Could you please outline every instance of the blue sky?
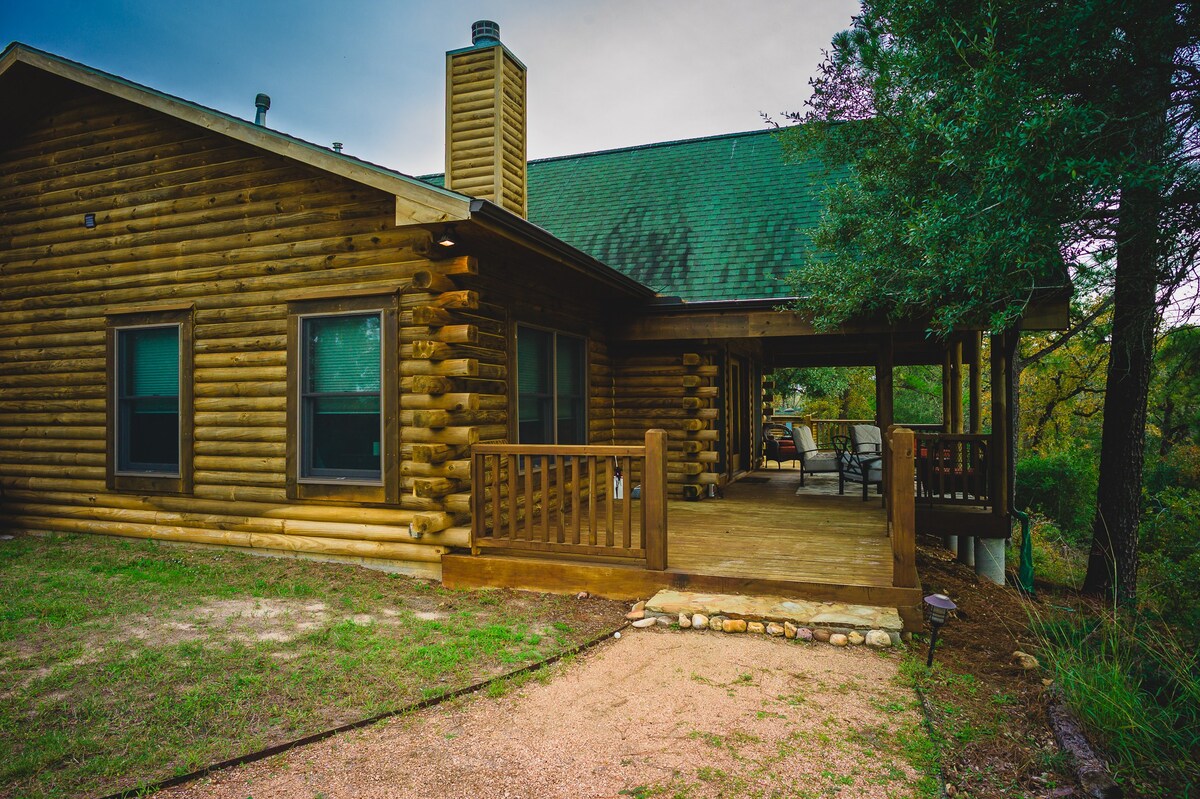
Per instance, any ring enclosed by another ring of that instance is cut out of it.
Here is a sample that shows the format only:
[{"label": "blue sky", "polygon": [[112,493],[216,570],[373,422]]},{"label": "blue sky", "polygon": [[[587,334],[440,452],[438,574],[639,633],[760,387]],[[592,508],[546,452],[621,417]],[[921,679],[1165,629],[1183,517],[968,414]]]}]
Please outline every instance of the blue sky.
[{"label": "blue sky", "polygon": [[0,0],[0,43],[20,41],[244,118],[252,118],[254,94],[264,91],[273,98],[267,125],[318,143],[345,141],[347,152],[413,174],[441,171],[443,162],[444,52],[468,44],[471,21],[484,18],[500,22],[502,40],[529,68],[529,157],[534,158],[760,128],[759,113],[800,109],[808,93],[808,80],[834,33],[847,27],[858,3],[853,0],[529,0],[522,2],[447,0],[443,2],[271,0],[91,0]]}]

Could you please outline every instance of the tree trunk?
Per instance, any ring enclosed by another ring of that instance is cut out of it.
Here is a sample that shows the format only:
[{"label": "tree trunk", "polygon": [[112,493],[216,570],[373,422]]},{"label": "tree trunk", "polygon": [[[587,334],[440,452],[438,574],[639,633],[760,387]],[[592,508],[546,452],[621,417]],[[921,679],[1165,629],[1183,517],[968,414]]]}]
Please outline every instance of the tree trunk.
[{"label": "tree trunk", "polygon": [[1125,28],[1126,42],[1133,58],[1133,78],[1124,84],[1123,113],[1110,132],[1128,143],[1131,156],[1122,186],[1116,231],[1116,259],[1113,326],[1104,408],[1097,507],[1084,592],[1097,594],[1114,591],[1118,603],[1132,605],[1136,599],[1141,488],[1150,374],[1158,319],[1156,299],[1164,252],[1164,219],[1167,155],[1173,64],[1183,28],[1176,25],[1175,3],[1159,0],[1133,17]]},{"label": "tree trunk", "polygon": [[1094,594],[1106,593],[1115,588],[1119,602],[1132,603],[1136,598],[1141,482],[1144,453],[1146,411],[1156,323],[1157,241],[1158,202],[1144,191],[1132,190],[1122,197],[1117,256],[1113,329],[1105,395],[1096,516],[1084,592]]}]

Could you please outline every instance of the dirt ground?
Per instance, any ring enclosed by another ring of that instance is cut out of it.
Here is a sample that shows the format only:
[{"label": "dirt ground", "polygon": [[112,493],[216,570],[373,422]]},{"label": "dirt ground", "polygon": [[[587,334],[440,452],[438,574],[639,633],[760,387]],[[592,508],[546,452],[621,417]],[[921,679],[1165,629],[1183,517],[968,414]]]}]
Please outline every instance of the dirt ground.
[{"label": "dirt ground", "polygon": [[708,632],[630,631],[497,696],[489,691],[343,735],[161,793],[162,798],[207,797],[232,799],[390,797],[580,797],[837,796],[841,799],[913,796],[917,774],[904,756],[923,735],[912,692],[896,683],[899,654]]},{"label": "dirt ground", "polygon": [[1016,575],[1009,574],[1010,586],[998,586],[979,579],[971,568],[955,562],[953,555],[934,538],[921,538],[918,550],[918,566],[926,593],[947,593],[958,605],[958,610],[943,630],[937,649],[937,660],[945,669],[920,682],[930,700],[934,724],[951,745],[945,749],[945,779],[959,797],[974,799],[1008,799],[1012,797],[1077,797],[1074,776],[1053,738],[1046,715],[1045,671],[1025,670],[1012,662],[1013,651],[1037,652],[1037,645],[1029,633],[1030,619],[1041,605],[1059,602],[1053,587],[1039,584],[1037,600],[1027,600],[1011,585]]}]

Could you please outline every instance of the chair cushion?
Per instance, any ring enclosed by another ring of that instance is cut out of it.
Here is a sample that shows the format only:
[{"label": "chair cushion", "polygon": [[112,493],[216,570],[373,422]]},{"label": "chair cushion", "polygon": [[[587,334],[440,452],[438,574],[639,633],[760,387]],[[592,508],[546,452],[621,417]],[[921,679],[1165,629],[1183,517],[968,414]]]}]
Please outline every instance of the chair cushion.
[{"label": "chair cushion", "polygon": [[824,453],[820,454],[811,454],[805,455],[802,459],[804,471],[812,472],[837,472],[838,470],[836,454],[831,453]]},{"label": "chair cushion", "polygon": [[855,451],[862,453],[867,452],[877,453],[882,451],[882,438],[880,428],[873,425],[851,425],[850,430],[850,436]]},{"label": "chair cushion", "polygon": [[797,424],[792,427],[792,437],[798,451],[805,452],[816,452],[818,449],[810,429],[807,425]]}]

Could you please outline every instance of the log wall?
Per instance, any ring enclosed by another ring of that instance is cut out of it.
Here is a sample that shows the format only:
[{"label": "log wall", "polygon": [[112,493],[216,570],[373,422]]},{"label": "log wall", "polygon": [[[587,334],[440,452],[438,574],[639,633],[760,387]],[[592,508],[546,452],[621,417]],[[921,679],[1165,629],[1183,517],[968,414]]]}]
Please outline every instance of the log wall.
[{"label": "log wall", "polygon": [[[475,440],[501,440],[506,424],[502,324],[461,281],[476,268],[472,259],[429,260],[429,232],[395,227],[396,201],[392,196],[238,143],[82,87],[8,143],[0,155],[0,483],[4,489],[4,526],[15,530],[91,532],[391,562],[412,573],[437,577],[443,551],[467,543],[466,447]],[[287,303],[294,299],[398,291],[403,499],[394,506],[288,501],[285,487]],[[166,305],[194,308],[194,492],[190,495],[142,495],[105,489],[105,314]],[[95,214],[96,228],[84,228],[84,214]]]},{"label": "log wall", "polygon": [[[683,352],[686,344],[651,350],[643,349],[620,352],[613,360],[613,435],[615,444],[634,444],[643,439],[647,429],[661,428],[667,431],[668,460],[667,475],[669,496],[698,499],[707,495],[707,486],[717,484],[719,400],[718,369],[714,353]],[[642,475],[634,473],[628,485],[641,483]]]}]

